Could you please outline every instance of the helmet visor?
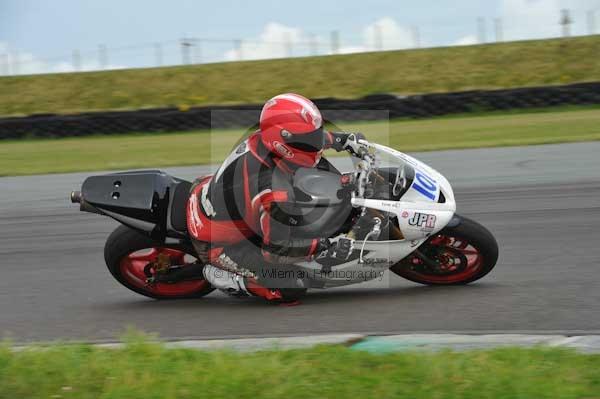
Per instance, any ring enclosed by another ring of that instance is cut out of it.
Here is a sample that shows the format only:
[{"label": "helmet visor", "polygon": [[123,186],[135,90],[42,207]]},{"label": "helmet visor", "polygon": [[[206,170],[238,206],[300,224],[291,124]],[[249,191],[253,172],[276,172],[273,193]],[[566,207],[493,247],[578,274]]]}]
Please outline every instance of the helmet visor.
[{"label": "helmet visor", "polygon": [[320,151],[324,148],[325,144],[325,134],[323,128],[320,128],[312,132],[299,134],[292,134],[288,132],[282,132],[285,143],[294,148],[302,151],[311,152],[316,152]]}]

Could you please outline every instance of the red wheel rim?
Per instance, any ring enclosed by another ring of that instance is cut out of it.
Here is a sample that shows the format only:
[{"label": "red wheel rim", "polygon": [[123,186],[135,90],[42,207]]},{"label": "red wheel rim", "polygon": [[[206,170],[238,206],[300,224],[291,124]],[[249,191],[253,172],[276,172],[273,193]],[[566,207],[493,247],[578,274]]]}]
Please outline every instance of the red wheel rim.
[{"label": "red wheel rim", "polygon": [[[406,274],[420,281],[431,283],[457,283],[469,280],[480,272],[483,265],[483,257],[480,251],[474,246],[467,241],[458,237],[454,237],[443,235],[437,235],[426,244],[430,246],[437,247],[442,253],[434,259],[439,262],[440,270],[438,273],[427,273],[422,266],[419,270],[415,270],[423,261],[415,255],[408,259],[409,265],[406,270]],[[457,253],[462,254],[466,260],[466,265],[456,265]]]},{"label": "red wheel rim", "polygon": [[156,295],[176,297],[193,294],[205,288],[209,283],[205,280],[201,280],[185,281],[171,284],[163,283],[156,283],[149,286],[146,282],[147,277],[144,272],[144,268],[151,262],[156,261],[159,255],[168,255],[172,263],[183,262],[187,254],[181,251],[168,248],[148,248],[148,249],[136,251],[123,258],[120,263],[120,272],[124,279],[131,285]]}]

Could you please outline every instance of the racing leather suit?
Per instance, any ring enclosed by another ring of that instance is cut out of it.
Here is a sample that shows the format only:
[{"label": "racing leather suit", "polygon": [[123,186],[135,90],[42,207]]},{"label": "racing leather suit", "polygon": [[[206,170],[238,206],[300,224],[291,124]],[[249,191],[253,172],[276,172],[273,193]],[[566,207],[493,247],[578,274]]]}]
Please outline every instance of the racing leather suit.
[{"label": "racing leather suit", "polygon": [[[294,215],[287,214],[283,205],[294,199],[293,188],[291,184],[294,172],[293,166],[266,149],[259,138],[260,132],[256,132],[238,146],[234,152],[229,155],[210,181],[205,198],[201,198],[201,211],[213,221],[224,221],[241,222],[252,230],[253,234],[249,237],[247,242],[237,248],[245,248],[237,252],[234,247],[226,248],[227,262],[240,264],[253,258],[248,249],[248,242],[254,243],[254,250],[258,246],[265,261],[270,264],[286,265],[309,258],[316,253],[327,249],[328,239],[321,237],[315,237],[310,239],[294,237],[290,225],[294,223]],[[342,151],[348,134],[340,133],[328,133],[326,147]],[[324,157],[314,167],[339,173]],[[290,182],[287,189],[275,182],[283,180]],[[244,283],[240,281],[239,287],[240,291],[248,291]]]}]

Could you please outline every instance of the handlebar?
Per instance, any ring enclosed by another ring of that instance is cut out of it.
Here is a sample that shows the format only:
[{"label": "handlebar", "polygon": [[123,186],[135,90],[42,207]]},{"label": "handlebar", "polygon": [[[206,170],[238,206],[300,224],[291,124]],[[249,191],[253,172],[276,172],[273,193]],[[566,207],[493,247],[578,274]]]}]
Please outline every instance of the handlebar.
[{"label": "handlebar", "polygon": [[378,158],[377,153],[371,151],[372,148],[367,140],[363,139],[356,140],[356,136],[352,135],[348,140],[350,143],[347,148],[353,155],[361,160],[356,166],[356,170],[355,174],[356,178],[356,195],[361,198],[363,198],[371,175],[378,164]]},{"label": "handlebar", "polygon": [[378,156],[374,149],[361,133],[329,132],[333,135],[334,143],[332,147],[339,151],[346,150],[353,156],[361,160],[356,166],[354,171],[356,190],[354,194],[358,197],[363,198],[368,184],[370,176],[378,164]]}]

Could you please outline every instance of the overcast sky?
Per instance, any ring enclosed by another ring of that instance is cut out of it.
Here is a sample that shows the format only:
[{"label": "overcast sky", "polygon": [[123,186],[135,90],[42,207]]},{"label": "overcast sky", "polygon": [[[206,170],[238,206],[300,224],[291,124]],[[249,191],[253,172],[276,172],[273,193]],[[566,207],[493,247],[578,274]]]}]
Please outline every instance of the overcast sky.
[{"label": "overcast sky", "polygon": [[[244,58],[282,57],[289,54],[306,55],[317,50],[321,55],[330,52],[331,30],[340,31],[340,52],[362,51],[377,48],[390,49],[415,47],[417,39],[422,47],[476,43],[478,39],[477,18],[485,17],[487,41],[495,38],[494,18],[502,18],[503,38],[509,40],[560,36],[561,30],[558,23],[561,8],[570,8],[574,21],[572,34],[584,34],[588,32],[587,12],[595,9],[600,33],[600,0],[432,0],[428,1],[358,0],[306,0],[302,1],[238,0],[203,1],[199,0],[0,0],[0,55],[6,64],[6,54],[10,54],[10,61],[21,63],[19,73],[35,73],[43,70],[66,71],[73,69],[73,50],[79,50],[82,69],[96,69],[100,60],[98,45],[105,45],[108,49],[104,61],[111,67],[125,67],[182,62],[179,38],[190,37],[225,40],[202,43],[191,57],[206,62],[237,59],[241,54]],[[235,39],[243,40],[241,46]],[[159,51],[154,43],[160,43]]]}]

